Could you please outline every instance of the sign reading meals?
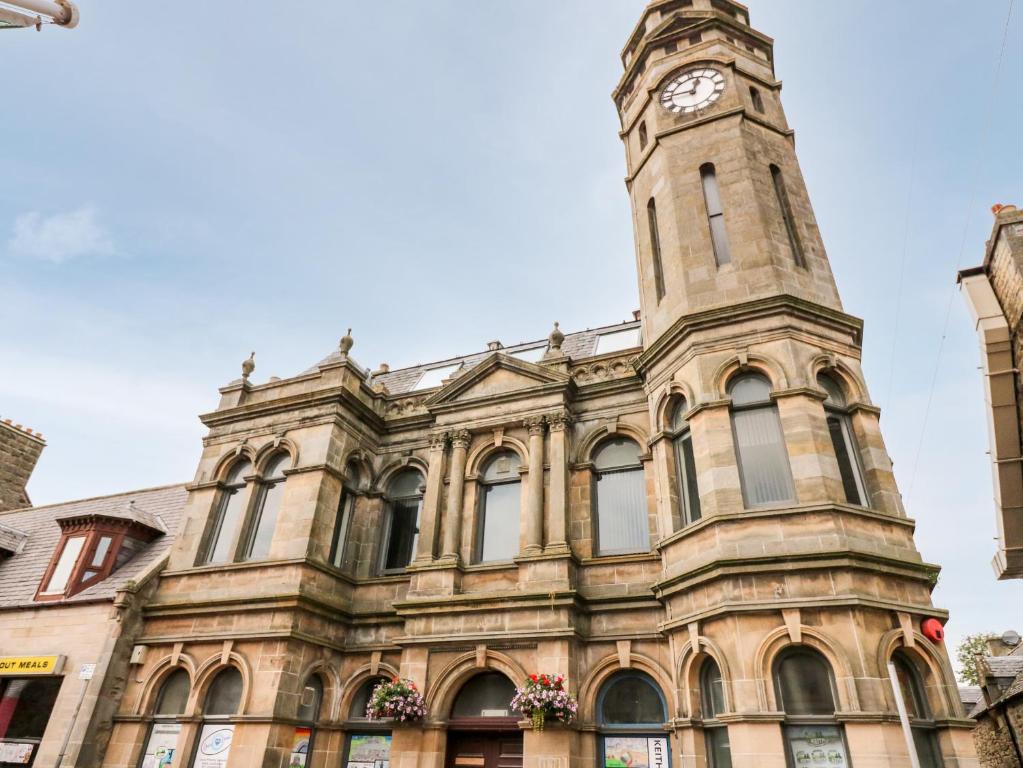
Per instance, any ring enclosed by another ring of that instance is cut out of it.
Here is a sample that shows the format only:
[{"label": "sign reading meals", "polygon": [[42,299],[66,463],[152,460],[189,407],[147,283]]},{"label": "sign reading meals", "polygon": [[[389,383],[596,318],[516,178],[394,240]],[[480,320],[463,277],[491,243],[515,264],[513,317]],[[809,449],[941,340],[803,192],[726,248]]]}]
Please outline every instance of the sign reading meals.
[{"label": "sign reading meals", "polygon": [[61,673],[65,657],[61,654],[51,656],[0,656],[0,676],[45,675],[52,675]]}]

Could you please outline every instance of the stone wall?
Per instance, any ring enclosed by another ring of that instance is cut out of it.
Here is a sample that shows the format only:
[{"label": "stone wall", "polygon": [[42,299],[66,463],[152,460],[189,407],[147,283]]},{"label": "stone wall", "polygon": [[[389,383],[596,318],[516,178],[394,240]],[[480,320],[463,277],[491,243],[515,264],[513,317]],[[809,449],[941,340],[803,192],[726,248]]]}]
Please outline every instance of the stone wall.
[{"label": "stone wall", "polygon": [[982,768],[1023,768],[1019,750],[1009,729],[1010,723],[1015,732],[1017,741],[1023,734],[1023,697],[1009,705],[1007,712],[1003,715],[1000,711],[996,717],[989,711],[980,717],[973,733],[979,760]]},{"label": "stone wall", "polygon": [[31,504],[26,491],[26,486],[45,445],[42,436],[8,419],[0,422],[0,511],[22,508]]}]

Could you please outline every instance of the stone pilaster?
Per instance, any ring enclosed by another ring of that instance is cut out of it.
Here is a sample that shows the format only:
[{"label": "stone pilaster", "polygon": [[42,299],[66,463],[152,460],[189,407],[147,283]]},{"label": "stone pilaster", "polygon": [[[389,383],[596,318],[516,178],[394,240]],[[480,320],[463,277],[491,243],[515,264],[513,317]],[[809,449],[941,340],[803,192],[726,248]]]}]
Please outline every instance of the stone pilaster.
[{"label": "stone pilaster", "polygon": [[561,412],[547,416],[550,435],[550,450],[549,517],[547,525],[547,551],[557,553],[561,552],[565,553],[569,552],[567,525],[569,507],[568,480],[568,436],[571,419],[569,413]]},{"label": "stone pilaster", "polygon": [[523,511],[523,527],[525,543],[524,554],[539,554],[543,548],[544,474],[544,436],[545,422],[543,417],[533,417],[523,422],[529,433],[529,445],[527,491],[527,502]]},{"label": "stone pilaster", "polygon": [[447,438],[446,434],[434,434],[431,439],[428,469],[420,526],[420,536],[415,560],[418,564],[432,561],[435,557],[439,526],[439,509],[443,479],[443,467]]},{"label": "stone pilaster", "polygon": [[468,447],[471,441],[471,434],[465,430],[455,432],[451,435],[452,447],[449,478],[449,483],[444,530],[443,558],[452,560],[456,563],[460,561],[460,548],[463,512],[464,480]]}]

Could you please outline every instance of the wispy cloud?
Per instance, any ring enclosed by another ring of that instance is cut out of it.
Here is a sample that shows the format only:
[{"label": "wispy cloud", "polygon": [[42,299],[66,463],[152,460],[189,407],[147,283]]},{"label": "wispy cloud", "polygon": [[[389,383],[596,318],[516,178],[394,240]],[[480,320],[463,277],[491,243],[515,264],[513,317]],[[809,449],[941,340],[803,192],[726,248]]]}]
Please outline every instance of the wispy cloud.
[{"label": "wispy cloud", "polygon": [[37,211],[25,212],[14,220],[13,234],[7,244],[9,253],[58,264],[87,255],[108,255],[114,252],[113,241],[97,220],[95,208],[84,206],[76,210],[45,215]]}]

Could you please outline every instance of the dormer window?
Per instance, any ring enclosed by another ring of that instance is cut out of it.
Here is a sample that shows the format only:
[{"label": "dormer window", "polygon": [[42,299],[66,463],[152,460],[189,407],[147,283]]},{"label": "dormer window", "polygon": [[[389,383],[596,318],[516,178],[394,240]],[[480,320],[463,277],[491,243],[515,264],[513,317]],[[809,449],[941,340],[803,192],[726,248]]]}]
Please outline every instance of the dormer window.
[{"label": "dormer window", "polygon": [[71,597],[103,580],[128,562],[155,538],[166,532],[159,519],[137,509],[132,502],[124,511],[100,515],[94,514],[68,517],[57,520],[63,532],[39,587],[36,600],[57,600]]}]

